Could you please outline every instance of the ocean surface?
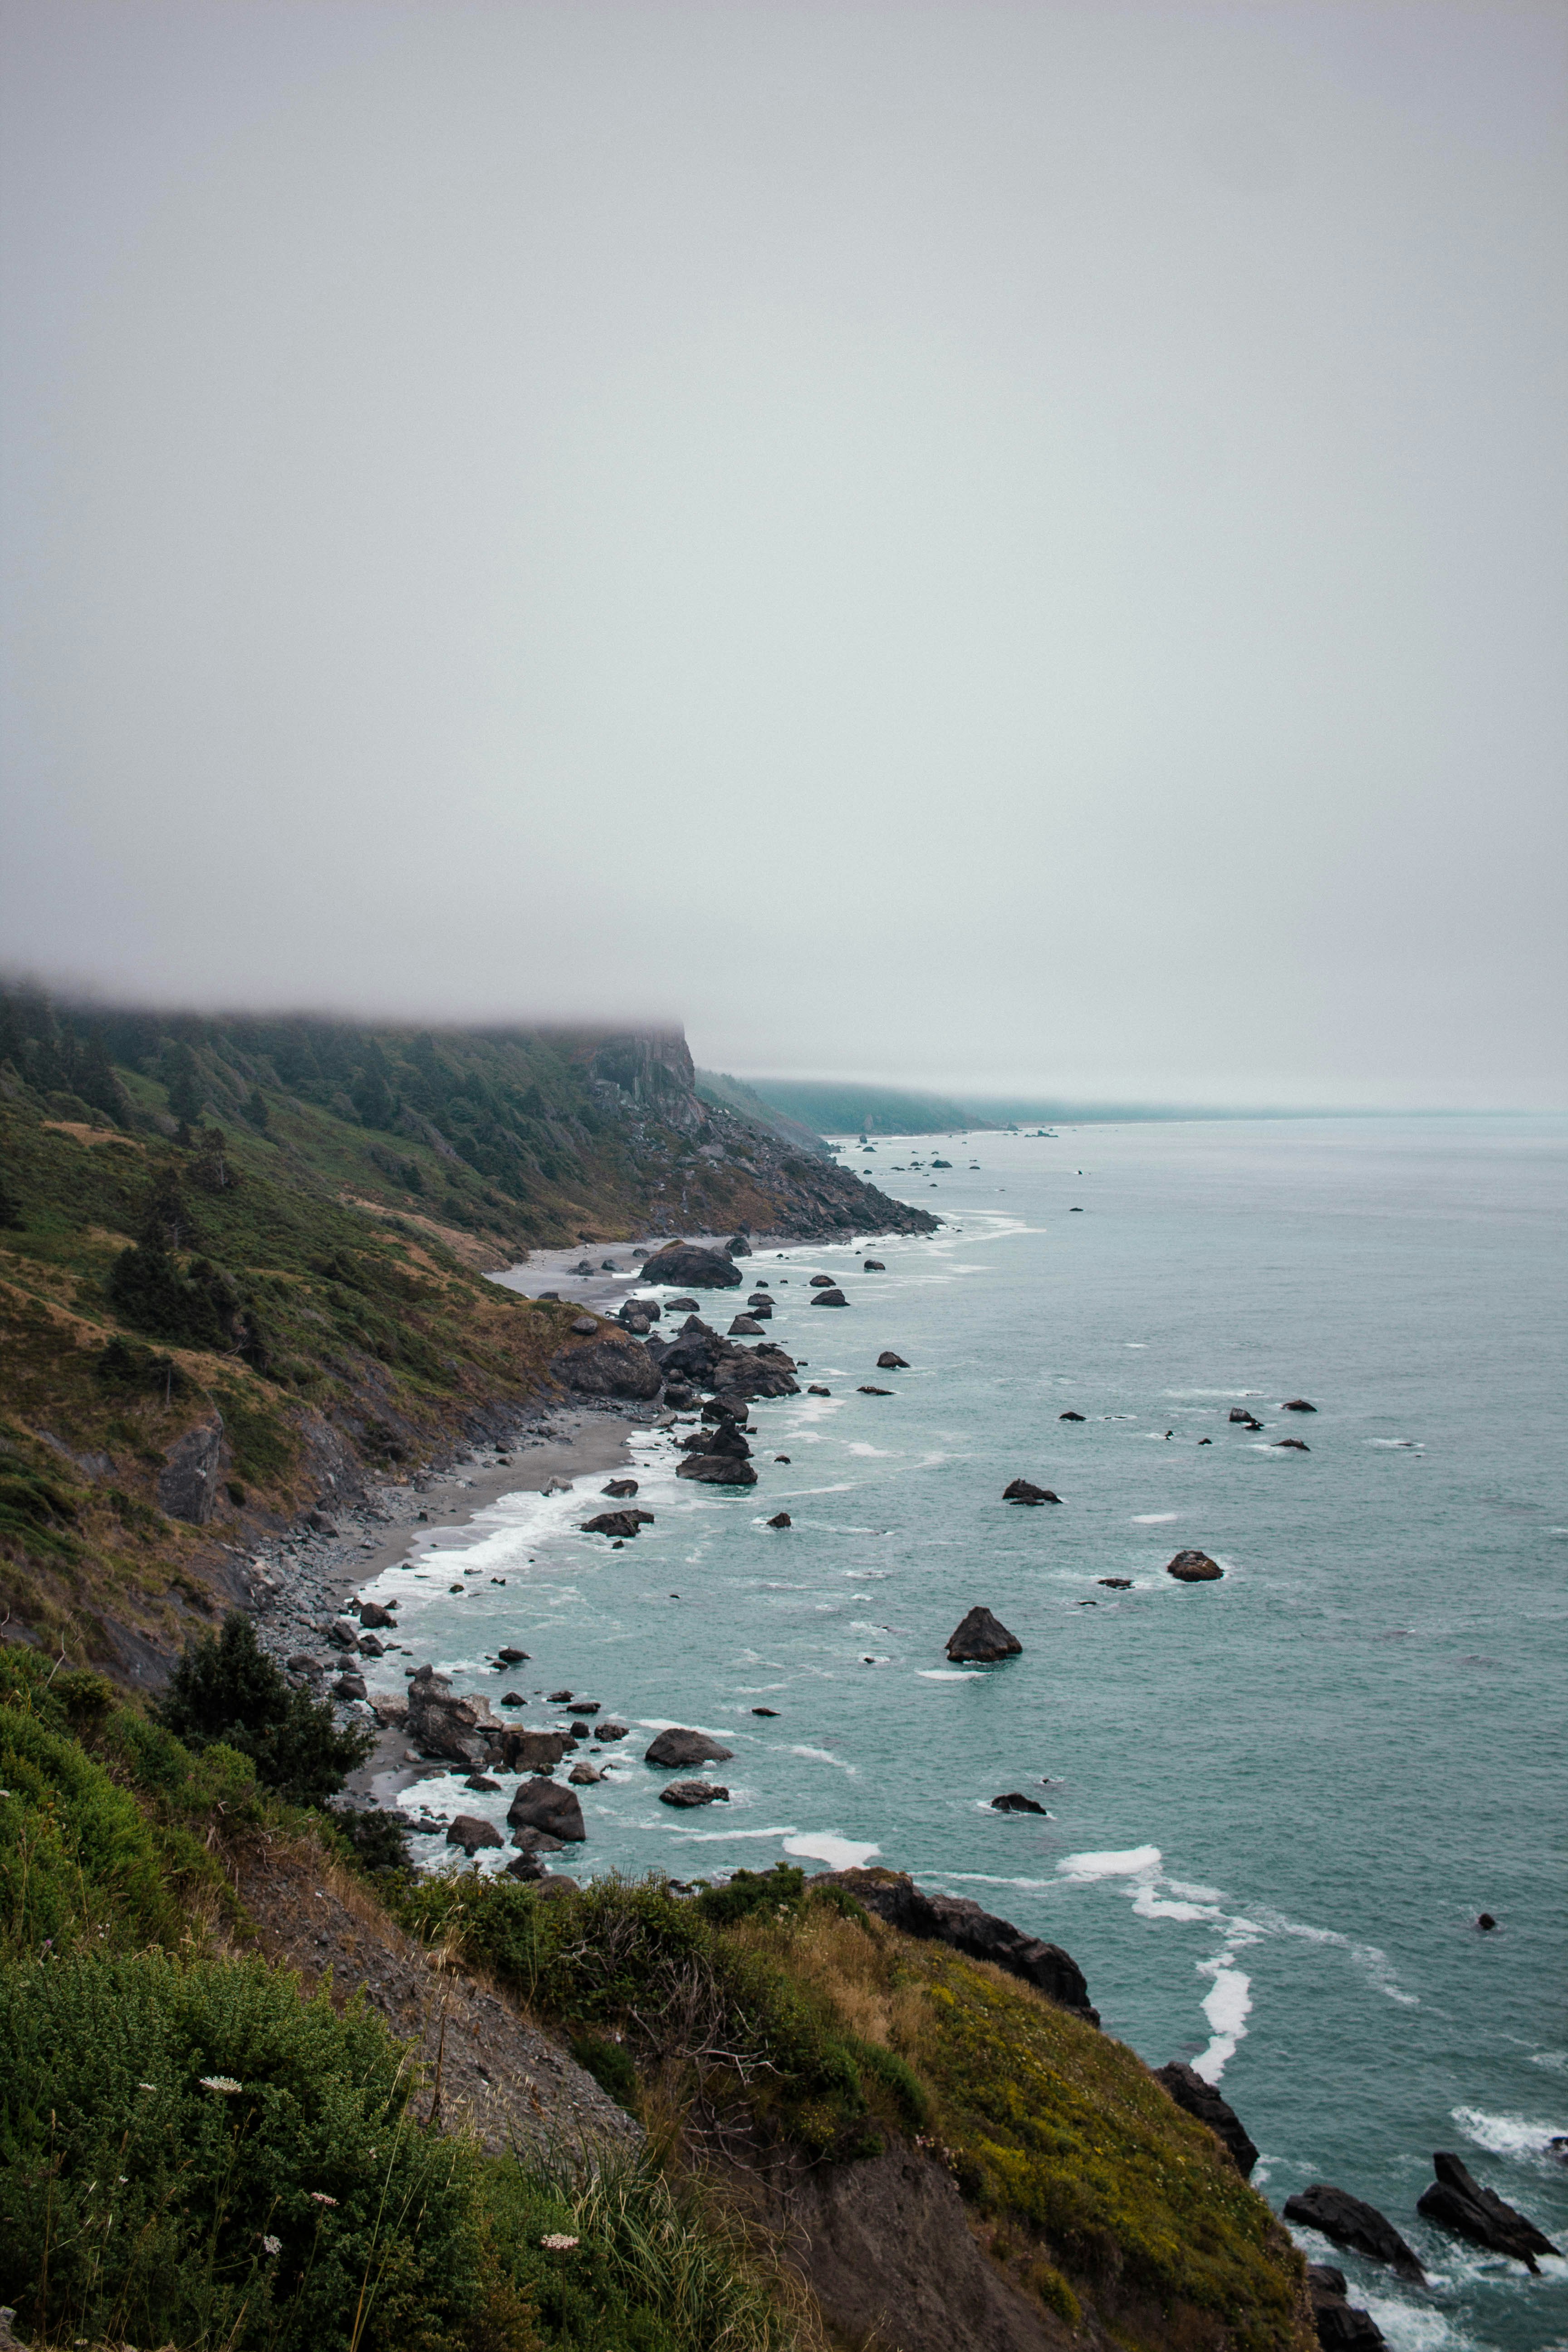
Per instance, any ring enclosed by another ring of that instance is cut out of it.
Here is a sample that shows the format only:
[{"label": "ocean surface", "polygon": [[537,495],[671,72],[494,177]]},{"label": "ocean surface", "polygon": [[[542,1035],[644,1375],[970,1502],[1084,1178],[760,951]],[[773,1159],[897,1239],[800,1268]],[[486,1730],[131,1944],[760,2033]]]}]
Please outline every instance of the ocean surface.
[{"label": "ocean surface", "polygon": [[[565,1719],[542,1696],[566,1686],[634,1725],[606,1784],[582,1791],[590,1837],[553,1866],[700,1876],[791,1857],[820,1865],[877,1856],[1066,1946],[1084,1969],[1105,2026],[1154,2063],[1184,2056],[1222,2086],[1263,2152],[1254,2181],[1278,2208],[1295,2188],[1327,2179],[1381,2207],[1430,2267],[1430,2293],[1303,2237],[1344,2270],[1397,2352],[1568,2347],[1568,2264],[1546,2263],[1541,2278],[1427,2229],[1414,2208],[1443,2148],[1568,2247],[1568,2171],[1548,2143],[1568,2128],[1563,1748],[1568,1569],[1568,1124],[1499,1118],[1135,1125],[847,1146],[847,1161],[949,1221],[936,1236],[863,1244],[760,1253],[743,1265],[778,1301],[769,1330],[831,1394],[755,1404],[757,1487],[729,1493],[677,1483],[668,1439],[633,1441],[649,1528],[620,1551],[579,1532],[601,1480],[564,1496],[513,1495],[384,1576],[413,1652],[489,1696],[522,1690],[532,1725]],[[728,1805],[676,1813],[640,1754],[654,1727],[701,1726],[733,1748]],[[1022,1655],[984,1670],[950,1667],[944,1640],[973,1603],[989,1605],[1024,1643]],[[452,1778],[408,1791],[409,1809],[506,1811]],[[1222,1562],[1222,1582],[1179,1586],[1164,1563],[1190,1545]],[[1059,1492],[1059,1508],[1004,1506],[1001,1489],[1018,1474]],[[1047,1818],[996,1814],[990,1798],[1017,1789],[1047,1806]],[[816,1271],[843,1284],[845,1310],[810,1307]],[[704,1304],[721,1331],[753,1283]],[[532,1663],[499,1674],[485,1656],[510,1641]],[[1226,1419],[1240,1403],[1265,1423],[1257,1436]],[[910,1369],[875,1370],[889,1347]]]}]

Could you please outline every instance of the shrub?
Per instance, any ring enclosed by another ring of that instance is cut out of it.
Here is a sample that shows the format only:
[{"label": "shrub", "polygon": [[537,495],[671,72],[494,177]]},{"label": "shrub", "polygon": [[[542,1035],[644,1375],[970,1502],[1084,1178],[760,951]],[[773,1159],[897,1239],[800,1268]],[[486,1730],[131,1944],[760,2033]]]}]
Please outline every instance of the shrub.
[{"label": "shrub", "polygon": [[95,1929],[140,1941],[178,1937],[184,1921],[164,1885],[153,1833],[132,1798],[68,1736],[41,1722],[21,1704],[0,1705],[0,1918],[6,1945],[16,1953]]},{"label": "shrub", "polygon": [[182,1654],[157,1710],[159,1719],[187,1748],[197,1751],[220,1741],[252,1759],[258,1780],[295,1803],[321,1803],[342,1789],[345,1776],[371,1752],[374,1737],[368,1732],[337,1727],[330,1705],[293,1686],[260,1648],[252,1621],[238,1612],[228,1614],[218,1635],[204,1635]]},{"label": "shrub", "polygon": [[484,2297],[476,2157],[465,2143],[426,2137],[409,2113],[410,2068],[378,2021],[357,2006],[340,2018],[324,1996],[302,2002],[294,1981],[256,1961],[214,1961],[182,1969],[161,1953],[37,1961],[0,1972],[0,2292],[30,2331],[185,2344],[428,2352],[459,2343]]}]

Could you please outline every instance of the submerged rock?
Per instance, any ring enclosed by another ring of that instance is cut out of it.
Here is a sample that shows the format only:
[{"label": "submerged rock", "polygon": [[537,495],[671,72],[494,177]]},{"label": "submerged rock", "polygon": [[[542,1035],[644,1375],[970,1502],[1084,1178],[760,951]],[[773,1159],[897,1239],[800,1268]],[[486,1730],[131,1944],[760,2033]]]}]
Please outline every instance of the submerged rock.
[{"label": "submerged rock", "polygon": [[1117,1590],[1131,1590],[1133,1581],[1131,1578],[1117,1577],[1101,1577],[1096,1580],[1103,1587]]},{"label": "submerged rock", "polygon": [[863,1270],[868,1273],[886,1271],[885,1263],[868,1258],[864,1263]]},{"label": "submerged rock", "polygon": [[1426,2273],[1417,2257],[1396,2230],[1376,2209],[1332,2185],[1319,2183],[1288,2198],[1282,2211],[1285,2221],[1317,2231],[1331,2242],[1388,2264],[1400,2275],[1424,2284]]},{"label": "submerged rock", "polygon": [[953,1662],[984,1662],[1021,1654],[1023,1645],[985,1607],[978,1605],[971,1609],[949,1638],[945,1654]]},{"label": "submerged rock", "polygon": [[810,1286],[818,1289],[835,1286],[835,1278],[825,1274],[819,1274],[810,1277]]},{"label": "submerged rock", "polygon": [[812,1885],[843,1887],[869,1910],[902,1932],[921,1939],[939,1941],[972,1958],[987,1960],[1039,1990],[1055,2002],[1092,2024],[1099,2025],[1099,2013],[1089,2005],[1087,1985],[1080,1969],[1065,1950],[1027,1935],[1007,1921],[983,1911],[975,1902],[920,1890],[907,1874],[878,1867],[824,1874]]},{"label": "submerged rock", "polygon": [[498,1650],[496,1655],[500,1664],[508,1666],[520,1663],[530,1662],[531,1654],[521,1648],[514,1646],[507,1646]]},{"label": "submerged rock", "polygon": [[1314,1413],[1317,1408],[1303,1397],[1285,1401],[1280,1410],[1301,1413]]},{"label": "submerged rock", "polygon": [[1082,1423],[1085,1419],[1084,1414],[1073,1410],[1067,1410],[1058,1414],[1058,1421],[1076,1423]]},{"label": "submerged rock", "polygon": [[708,1736],[691,1728],[673,1727],[658,1733],[645,1752],[645,1762],[663,1767],[688,1767],[706,1762],[731,1760],[734,1752]]},{"label": "submerged rock", "polygon": [[1260,1430],[1263,1424],[1248,1411],[1243,1408],[1232,1408],[1228,1414],[1228,1422],[1232,1424],[1241,1425],[1255,1431]]},{"label": "submerged rock", "polygon": [[654,1524],[655,1515],[642,1508],[600,1513],[582,1525],[581,1531],[604,1535],[623,1539],[636,1536],[641,1524]]},{"label": "submerged rock", "polygon": [[1020,1476],[1011,1481],[1004,1491],[1002,1499],[1011,1503],[1030,1506],[1048,1504],[1059,1504],[1061,1497],[1052,1490],[1038,1486]]},{"label": "submerged rock", "polygon": [[703,1806],[717,1801],[729,1801],[730,1792],[726,1787],[712,1782],[692,1780],[670,1783],[660,1791],[660,1801],[677,1808],[690,1808]]},{"label": "submerged rock", "polygon": [[1310,1450],[1305,1442],[1297,1438],[1288,1437],[1270,1443],[1274,1448],[1283,1450],[1297,1450],[1305,1453]]},{"label": "submerged rock", "polygon": [[1216,1562],[1205,1553],[1194,1548],[1178,1551],[1167,1565],[1166,1572],[1174,1579],[1185,1582],[1216,1580],[1222,1579],[1224,1571]]},{"label": "submerged rock", "polygon": [[601,1491],[608,1497],[624,1499],[635,1496],[638,1490],[638,1481],[632,1477],[619,1477],[610,1480]]},{"label": "submerged rock", "polygon": [[781,1511],[766,1521],[769,1527],[775,1529],[788,1528],[793,1525],[791,1515],[786,1511]]},{"label": "submerged rock", "polygon": [[1308,2294],[1320,2352],[1376,2352],[1387,2341],[1367,2311],[1349,2305],[1344,2273],[1327,2264],[1309,2264],[1307,2271]]},{"label": "submerged rock", "polygon": [[641,1279],[651,1284],[678,1284],[696,1289],[740,1286],[742,1278],[730,1254],[722,1254],[677,1241],[646,1261]]},{"label": "submerged rock", "polygon": [[1538,2273],[1538,2255],[1558,2256],[1560,2250],[1526,2217],[1490,2190],[1478,2184],[1460,2159],[1453,2154],[1438,2152],[1433,2158],[1436,2179],[1417,2201],[1417,2211],[1439,2226],[1475,2243],[1521,2261],[1532,2273]]},{"label": "submerged rock", "polygon": [[879,1386],[865,1384],[859,1386],[858,1393],[879,1397],[886,1397],[895,1393]]},{"label": "submerged rock", "polygon": [[1249,2179],[1258,2158],[1258,2150],[1234,2111],[1218,2091],[1184,2062],[1176,2061],[1152,2071],[1180,2108],[1208,2126],[1218,2137],[1244,2178]]},{"label": "submerged rock", "polygon": [[1043,1805],[1022,1792],[1014,1791],[995,1796],[990,1801],[992,1809],[1003,1812],[1044,1815],[1047,1810]]}]

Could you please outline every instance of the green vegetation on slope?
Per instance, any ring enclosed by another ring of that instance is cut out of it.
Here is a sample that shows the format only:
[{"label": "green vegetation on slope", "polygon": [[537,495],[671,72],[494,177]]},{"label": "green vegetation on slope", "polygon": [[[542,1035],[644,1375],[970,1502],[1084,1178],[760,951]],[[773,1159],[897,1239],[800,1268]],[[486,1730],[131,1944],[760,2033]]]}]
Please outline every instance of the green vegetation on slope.
[{"label": "green vegetation on slope", "polygon": [[258,1790],[250,1761],[221,1743],[195,1756],[89,1674],[57,1673],[28,1652],[0,1651],[0,2304],[14,2305],[25,2341],[168,2344],[183,2352],[298,2347],[342,2352],[789,2352],[807,2340],[735,2231],[653,2165],[623,2163],[587,2181],[487,2158],[474,2142],[422,2121],[424,2071],[370,2009],[303,1995],[296,1978],[228,1948],[248,1926],[228,1889],[224,1856],[245,1836],[288,1837],[300,1822]]},{"label": "green vegetation on slope", "polygon": [[409,1899],[409,1916],[445,1936],[577,2039],[584,2063],[598,2050],[634,2059],[641,2109],[651,2122],[678,2117],[689,2150],[749,2139],[784,2143],[816,2161],[849,2162],[911,2135],[942,2152],[972,2209],[988,2223],[993,2252],[1022,2288],[1072,2326],[1089,2299],[1129,2345],[1163,2344],[1173,2315],[1190,2341],[1263,2352],[1300,2345],[1300,2262],[1264,2201],[1243,2181],[1212,2134],[1183,2115],[1132,2053],[996,1969],[897,1935],[832,1885],[816,1889],[784,1864],[680,1901],[659,1882],[603,1880],[542,1898],[526,1887],[474,1875],[426,1882]]}]

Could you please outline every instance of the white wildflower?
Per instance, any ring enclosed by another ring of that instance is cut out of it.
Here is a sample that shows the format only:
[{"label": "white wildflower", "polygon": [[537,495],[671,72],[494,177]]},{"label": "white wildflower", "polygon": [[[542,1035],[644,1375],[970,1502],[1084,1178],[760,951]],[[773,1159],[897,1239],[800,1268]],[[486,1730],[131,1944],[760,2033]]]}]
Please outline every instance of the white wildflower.
[{"label": "white wildflower", "polygon": [[336,2198],[325,2192],[314,2191],[309,2193],[310,2200],[325,2207],[335,2207],[338,2202]]},{"label": "white wildflower", "polygon": [[233,2078],[222,2075],[200,2077],[202,2086],[224,2095],[238,2095],[244,2087],[240,2082]]},{"label": "white wildflower", "polygon": [[578,2246],[579,2241],[577,2237],[556,2232],[545,2234],[541,2241],[542,2246],[547,2250],[563,2252],[572,2250]]},{"label": "white wildflower", "polygon": [[269,2257],[275,2256],[281,2252],[281,2240],[275,2235],[266,2234],[261,2238],[261,2244],[266,2254]]}]

